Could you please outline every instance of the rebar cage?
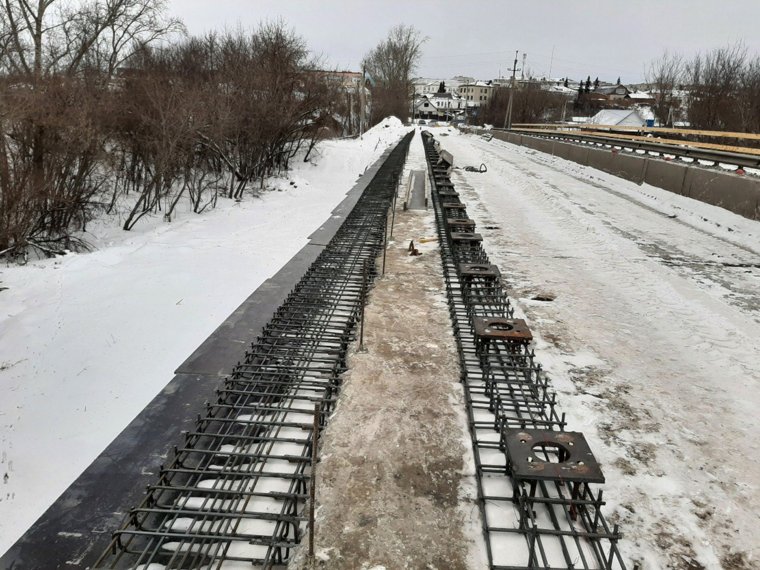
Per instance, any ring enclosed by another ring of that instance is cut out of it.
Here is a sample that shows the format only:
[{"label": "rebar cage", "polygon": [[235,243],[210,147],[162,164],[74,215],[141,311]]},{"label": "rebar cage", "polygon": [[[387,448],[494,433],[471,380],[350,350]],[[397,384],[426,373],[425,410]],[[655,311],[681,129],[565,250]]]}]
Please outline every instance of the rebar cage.
[{"label": "rebar cage", "polygon": [[161,467],[157,482],[149,486],[142,504],[133,508],[94,568],[137,568],[141,570],[177,569],[268,568],[287,563],[290,552],[306,533],[305,506],[310,475],[315,413],[322,428],[334,405],[346,365],[346,357],[368,289],[376,273],[376,260],[383,247],[388,213],[413,133],[409,132],[392,151],[339,229],[281,306],[217,392],[217,402],[207,403],[193,430],[186,433],[167,464]]},{"label": "rebar cage", "polygon": [[450,179],[450,166],[439,158],[438,144],[428,131],[422,133],[427,161],[449,309],[458,348],[477,473],[479,498],[490,567],[495,570],[544,569],[551,568],[617,570],[626,569],[617,544],[622,536],[617,526],[608,524],[602,513],[603,494],[592,487],[604,479],[591,453],[580,455],[576,452],[585,442],[581,434],[565,433],[565,416],[557,411],[556,395],[530,347],[530,333],[518,322],[503,287],[500,272],[489,260],[479,235]]}]

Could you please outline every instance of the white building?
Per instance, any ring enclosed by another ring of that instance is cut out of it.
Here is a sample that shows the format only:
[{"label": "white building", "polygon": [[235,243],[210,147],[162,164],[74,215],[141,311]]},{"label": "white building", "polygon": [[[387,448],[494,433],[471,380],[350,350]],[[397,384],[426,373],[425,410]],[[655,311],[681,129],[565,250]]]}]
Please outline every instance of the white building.
[{"label": "white building", "polygon": [[431,119],[445,121],[450,121],[462,114],[466,108],[467,102],[461,97],[451,93],[435,93],[415,97],[414,105],[414,118],[419,119]]},{"label": "white building", "polygon": [[478,82],[464,84],[459,87],[459,95],[469,102],[472,102],[476,106],[481,106],[491,99],[493,95],[494,87],[491,82],[487,82],[477,81]]},{"label": "white building", "polygon": [[444,92],[448,93],[459,94],[458,90],[463,81],[459,76],[454,78],[448,79],[416,78],[412,81],[415,95],[420,95],[433,94],[438,92],[442,82],[444,85]]}]

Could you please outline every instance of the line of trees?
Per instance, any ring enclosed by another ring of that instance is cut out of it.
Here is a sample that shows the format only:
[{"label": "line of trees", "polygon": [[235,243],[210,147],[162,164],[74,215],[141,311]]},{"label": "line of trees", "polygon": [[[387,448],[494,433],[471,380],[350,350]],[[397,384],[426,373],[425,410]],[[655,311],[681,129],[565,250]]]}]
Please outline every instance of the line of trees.
[{"label": "line of trees", "polygon": [[685,108],[688,120],[692,127],[700,129],[751,132],[760,133],[760,56],[750,54],[745,45],[737,44],[695,55],[690,60],[677,53],[667,52],[651,63],[647,78],[655,96],[654,113],[661,124],[670,125],[679,118],[679,113]]},{"label": "line of trees", "polygon": [[[532,83],[522,88],[514,90],[512,116],[513,123],[539,123],[557,121],[561,119],[566,111],[566,105],[571,106],[566,96],[545,90],[537,83]],[[504,123],[508,104],[510,88],[506,87],[497,87],[492,96],[480,109],[476,120],[477,124],[489,124],[501,127]]]},{"label": "line of trees", "polygon": [[281,171],[303,149],[307,155],[332,122],[332,104],[343,99],[323,75],[313,71],[317,63],[310,55],[303,40],[281,22],[264,24],[252,33],[209,34],[198,38],[186,38],[181,22],[166,17],[166,0],[3,0],[0,4],[0,255],[11,257],[33,250],[50,255],[87,246],[75,236],[94,216],[129,204],[122,225],[128,231],[146,214],[161,212],[169,220],[180,201],[187,200],[195,213],[214,206],[219,195],[237,199],[266,176]]}]

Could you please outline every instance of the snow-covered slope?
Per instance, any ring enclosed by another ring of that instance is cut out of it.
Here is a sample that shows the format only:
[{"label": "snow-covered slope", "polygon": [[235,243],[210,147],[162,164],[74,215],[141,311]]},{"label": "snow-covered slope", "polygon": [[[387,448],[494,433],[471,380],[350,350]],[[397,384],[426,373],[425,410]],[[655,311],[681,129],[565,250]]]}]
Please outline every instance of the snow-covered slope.
[{"label": "snow-covered slope", "polygon": [[184,214],[169,224],[157,219],[138,225],[132,233],[121,232],[115,219],[93,224],[92,234],[84,236],[99,247],[97,251],[0,269],[0,300],[0,511],[0,553],[4,552],[171,379],[175,368],[254,290],[305,244],[307,236],[327,218],[366,167],[406,131],[398,120],[390,118],[365,134],[362,140],[329,141],[321,145],[314,164],[295,163],[289,178],[269,181],[270,190],[240,203],[221,200],[217,209],[200,215]]}]

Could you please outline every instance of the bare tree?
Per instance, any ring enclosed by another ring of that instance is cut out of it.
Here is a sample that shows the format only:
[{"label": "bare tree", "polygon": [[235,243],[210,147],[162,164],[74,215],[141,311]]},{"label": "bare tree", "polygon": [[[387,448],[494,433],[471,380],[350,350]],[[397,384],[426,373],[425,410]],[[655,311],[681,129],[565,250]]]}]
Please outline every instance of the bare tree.
[{"label": "bare tree", "polygon": [[[529,83],[526,87],[515,90],[513,98],[513,118],[515,123],[531,123],[555,121],[560,119],[563,110],[568,100],[564,95],[550,92],[541,88],[538,83]],[[481,107],[477,121],[480,124],[498,124],[502,121],[506,113],[510,90],[499,86],[494,92],[490,100]]]},{"label": "bare tree", "polygon": [[286,170],[291,160],[300,153],[307,158],[317,142],[338,123],[334,117],[340,92],[326,80],[302,39],[281,22],[265,23],[251,33],[210,34],[200,38],[175,37],[172,43],[155,42],[180,24],[159,18],[165,0],[35,0],[0,0],[0,224],[0,254],[32,248],[51,254],[72,246],[82,246],[70,237],[98,210],[113,211],[129,206],[123,227],[128,231],[144,216],[161,212],[170,221],[176,206],[187,199],[196,213],[215,205],[219,194],[241,200],[252,181]]},{"label": "bare tree", "polygon": [[401,24],[391,29],[387,37],[364,57],[362,66],[375,82],[372,93],[373,101],[371,122],[376,123],[388,116],[394,115],[403,120],[408,116],[413,89],[411,79],[422,52],[421,47],[425,40],[414,27]]},{"label": "bare tree", "polygon": [[661,57],[651,63],[645,79],[649,84],[654,96],[655,102],[653,106],[653,111],[660,125],[672,127],[674,118],[680,115],[681,98],[676,93],[678,86],[683,84],[685,67],[683,59],[681,55],[665,51]]},{"label": "bare tree", "polygon": [[59,0],[0,0],[0,71],[5,98],[14,102],[18,111],[2,120],[1,162],[18,175],[7,179],[0,191],[17,195],[18,199],[0,198],[6,205],[24,209],[15,218],[18,223],[0,229],[0,251],[31,246],[47,252],[59,244],[70,245],[69,227],[82,227],[88,217],[94,191],[100,187],[95,166],[103,151],[104,133],[99,130],[100,101],[106,93],[104,89],[116,68],[136,45],[151,43],[164,35],[182,29],[178,21],[162,19],[165,0],[93,0],[78,2]]},{"label": "bare tree", "polygon": [[61,0],[0,0],[0,61],[4,69],[12,74],[35,78],[56,73],[72,74],[81,71],[84,66],[93,66],[111,76],[133,50],[135,45],[147,45],[171,33],[182,32],[184,28],[178,20],[163,18],[167,0],[91,0],[74,4]]},{"label": "bare tree", "polygon": [[741,76],[741,87],[739,97],[738,105],[742,126],[742,130],[746,132],[760,133],[760,56],[756,56],[747,62]]},{"label": "bare tree", "polygon": [[738,96],[741,85],[743,71],[747,60],[747,48],[741,44],[731,46],[696,55],[686,66],[686,75],[690,87],[689,118],[692,126],[702,129],[723,130],[739,130],[742,126],[741,116],[739,111]]}]

